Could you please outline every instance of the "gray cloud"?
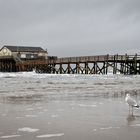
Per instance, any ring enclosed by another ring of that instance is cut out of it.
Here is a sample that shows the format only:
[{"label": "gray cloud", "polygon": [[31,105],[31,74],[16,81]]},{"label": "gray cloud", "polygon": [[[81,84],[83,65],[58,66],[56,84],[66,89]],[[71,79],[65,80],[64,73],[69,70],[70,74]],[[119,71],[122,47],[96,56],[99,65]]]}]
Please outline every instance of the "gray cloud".
[{"label": "gray cloud", "polygon": [[111,54],[120,53],[138,53],[139,49],[140,39],[139,40],[140,32],[140,1],[138,0],[98,0],[21,0],[23,1],[15,0],[0,0],[0,32],[0,44],[3,45],[5,44],[20,45],[41,46],[48,49],[50,55],[66,56],[91,55],[113,53]]}]

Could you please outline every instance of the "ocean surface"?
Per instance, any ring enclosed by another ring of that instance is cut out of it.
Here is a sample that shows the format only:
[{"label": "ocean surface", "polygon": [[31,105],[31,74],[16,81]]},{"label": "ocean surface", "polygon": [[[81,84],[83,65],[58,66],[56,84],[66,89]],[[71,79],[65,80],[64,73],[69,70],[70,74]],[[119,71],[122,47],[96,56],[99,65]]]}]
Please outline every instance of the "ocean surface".
[{"label": "ocean surface", "polygon": [[64,74],[66,75],[52,74],[39,74],[32,72],[20,72],[18,73],[0,73],[0,139],[19,140],[33,140],[40,139],[63,140],[125,140],[135,140],[139,139],[140,135],[140,109],[134,109],[134,115],[132,116],[129,112],[129,108],[127,104],[124,99],[126,94],[130,93],[133,98],[140,104],[140,75],[114,75],[110,74],[106,75],[72,75]]}]

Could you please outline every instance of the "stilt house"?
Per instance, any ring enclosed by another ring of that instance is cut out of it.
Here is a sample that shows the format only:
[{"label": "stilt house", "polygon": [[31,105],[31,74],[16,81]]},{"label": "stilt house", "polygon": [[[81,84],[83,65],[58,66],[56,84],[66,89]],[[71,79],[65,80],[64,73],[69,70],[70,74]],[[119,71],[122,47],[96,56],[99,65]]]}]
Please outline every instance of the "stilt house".
[{"label": "stilt house", "polygon": [[3,46],[0,51],[0,56],[5,57],[12,56],[16,58],[18,58],[22,60],[38,59],[46,59],[48,55],[48,52],[42,48],[40,47],[36,47],[20,46],[13,46],[5,45],[7,46]]}]

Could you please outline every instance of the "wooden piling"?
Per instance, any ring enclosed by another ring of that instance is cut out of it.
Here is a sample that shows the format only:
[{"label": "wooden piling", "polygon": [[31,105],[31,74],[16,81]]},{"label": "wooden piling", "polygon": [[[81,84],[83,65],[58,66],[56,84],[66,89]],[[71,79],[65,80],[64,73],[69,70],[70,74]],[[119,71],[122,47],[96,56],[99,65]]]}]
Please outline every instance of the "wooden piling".
[{"label": "wooden piling", "polygon": [[14,57],[0,57],[0,71],[3,72],[9,72],[28,71],[32,71],[34,68],[37,72],[42,73],[50,73],[69,74],[108,74],[109,68],[110,67],[112,67],[113,71],[113,74],[119,73],[122,74],[140,74],[140,55],[137,54],[133,55],[124,54],[126,55],[120,55],[116,54],[118,55],[109,55],[91,56],[71,57],[60,58],[56,58],[56,56],[54,61],[51,56],[51,58],[52,59],[37,60],[31,60],[25,61],[25,60],[18,62],[16,60]]}]

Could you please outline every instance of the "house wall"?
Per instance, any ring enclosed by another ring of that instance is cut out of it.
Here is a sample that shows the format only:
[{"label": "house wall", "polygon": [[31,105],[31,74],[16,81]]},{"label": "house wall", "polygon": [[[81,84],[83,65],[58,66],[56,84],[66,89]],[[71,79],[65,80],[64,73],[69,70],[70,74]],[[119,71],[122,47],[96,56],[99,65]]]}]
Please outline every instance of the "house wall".
[{"label": "house wall", "polygon": [[38,52],[40,53],[36,52],[12,52],[7,48],[5,47],[1,49],[0,52],[0,56],[12,56],[16,57],[19,56],[17,57],[21,58],[25,59],[23,58],[28,59],[41,58],[41,57],[46,58],[48,57],[48,56],[47,52]]},{"label": "house wall", "polygon": [[0,52],[0,56],[12,56],[12,52],[8,49],[5,47],[1,49]]},{"label": "house wall", "polygon": [[12,52],[12,56],[17,57],[18,52]]},{"label": "house wall", "polygon": [[38,55],[38,57],[42,57],[47,58],[48,56],[47,52],[39,52]]},{"label": "house wall", "polygon": [[17,56],[22,59],[32,59],[43,58],[47,58],[48,54],[44,52],[39,53],[35,52],[14,52],[11,54],[15,57],[17,57]]}]

